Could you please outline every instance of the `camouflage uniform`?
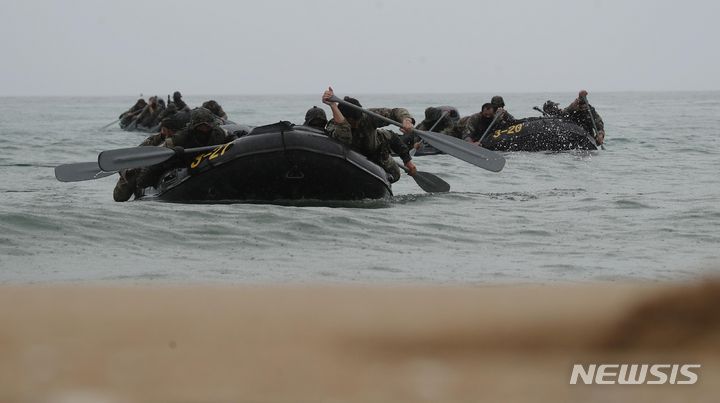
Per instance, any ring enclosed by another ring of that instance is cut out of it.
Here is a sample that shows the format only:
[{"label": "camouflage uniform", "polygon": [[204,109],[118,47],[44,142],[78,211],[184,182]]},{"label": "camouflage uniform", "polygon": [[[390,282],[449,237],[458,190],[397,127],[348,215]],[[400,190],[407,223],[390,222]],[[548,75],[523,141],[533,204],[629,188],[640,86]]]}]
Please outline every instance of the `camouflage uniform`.
[{"label": "camouflage uniform", "polygon": [[[188,148],[192,148],[222,144],[234,140],[234,136],[230,135],[223,129],[219,127],[213,113],[204,108],[197,108],[190,113],[190,120],[187,127],[176,133],[172,138],[168,138],[165,142],[165,146],[171,148],[177,146]],[[202,124],[207,124],[211,127],[211,131],[206,134],[195,129]]]},{"label": "camouflage uniform", "polygon": [[139,113],[141,113],[147,105],[144,99],[140,98],[128,111],[124,112],[119,116],[120,122],[121,127],[125,127],[131,123]]},{"label": "camouflage uniform", "polygon": [[[394,151],[406,162],[411,160],[407,148],[393,131],[377,129],[388,125],[385,121],[363,114],[356,128],[352,128],[348,121],[338,125],[333,119],[329,121],[326,127],[329,136],[350,146],[354,150],[364,155],[371,161],[381,166],[388,174],[390,182],[396,182],[400,177],[400,170],[391,155],[391,151]],[[403,108],[372,108],[368,110],[401,123],[406,118],[414,120],[408,111]]]},{"label": "camouflage uniform", "polygon": [[[236,139],[234,135],[229,134],[223,129],[218,126],[216,118],[210,111],[204,108],[197,108],[190,112],[190,121],[186,127],[165,140],[164,146],[170,148],[178,147],[189,148],[193,148],[223,144]],[[136,181],[139,189],[156,185],[163,173],[176,167],[182,166],[183,162],[176,158],[173,158],[160,164],[141,168]],[[207,134],[197,130],[198,126],[206,124],[212,127]]]},{"label": "camouflage uniform", "polygon": [[[151,128],[155,126],[159,123],[159,116],[165,108],[164,107],[164,102],[159,102],[156,97],[151,97],[151,101],[140,114],[137,119],[137,125],[142,127]],[[154,102],[154,108],[152,100],[156,101]]]},{"label": "camouflage uniform", "polygon": [[[506,126],[512,124],[516,120],[514,116],[510,114],[506,109],[505,113],[501,116],[499,120],[496,124],[501,124],[502,126]],[[500,96],[493,96],[490,103],[496,108],[505,108],[504,99]]]},{"label": "camouflage uniform", "polygon": [[190,108],[189,107],[182,99],[182,95],[179,91],[175,91],[173,94],[173,102],[175,105],[178,111],[185,112],[190,112]]},{"label": "camouflage uniform", "polygon": [[[133,169],[123,170],[119,172],[120,177],[117,182],[113,192],[113,197],[116,202],[124,202],[130,199],[131,196],[135,193],[137,185],[137,179],[142,169],[137,168]],[[139,146],[159,146],[165,142],[165,138],[160,132],[145,139]]]},{"label": "camouflage uniform", "polygon": [[159,121],[162,121],[163,119],[171,117],[175,115],[178,111],[176,105],[172,102],[170,102],[167,107],[163,110],[162,110],[158,116]]},{"label": "camouflage uniform", "polygon": [[[447,134],[451,133],[453,127],[457,124],[460,117],[456,108],[449,106],[440,106],[436,107],[428,107],[425,111],[425,118],[421,123],[416,126],[416,129],[424,131],[428,131],[432,128],[434,132]],[[422,140],[416,135],[411,133],[411,134],[403,136],[403,141],[408,147],[412,147],[413,145]],[[444,113],[447,113],[445,117],[436,125],[436,123]]]},{"label": "camouflage uniform", "polygon": [[[573,101],[567,108],[561,110],[555,102],[548,100],[543,106],[543,111],[550,116],[569,120],[584,128],[587,132],[593,134],[593,124],[588,112],[588,109],[581,109],[578,100]],[[598,131],[604,131],[604,122],[593,106],[588,105],[590,113],[592,113]]]},{"label": "camouflage uniform", "polygon": [[[492,122],[494,118],[492,117],[484,117],[481,112],[479,112],[472,115],[461,118],[458,123],[453,129],[452,132],[455,137],[461,138],[467,141],[478,141],[485,132]],[[495,125],[499,125],[497,121]]]},{"label": "camouflage uniform", "polygon": [[567,118],[577,123],[589,133],[593,133],[593,121],[590,117],[590,113],[592,113],[597,131],[604,131],[604,122],[593,106],[587,105],[589,109],[580,109],[580,105],[574,102],[563,111]]}]

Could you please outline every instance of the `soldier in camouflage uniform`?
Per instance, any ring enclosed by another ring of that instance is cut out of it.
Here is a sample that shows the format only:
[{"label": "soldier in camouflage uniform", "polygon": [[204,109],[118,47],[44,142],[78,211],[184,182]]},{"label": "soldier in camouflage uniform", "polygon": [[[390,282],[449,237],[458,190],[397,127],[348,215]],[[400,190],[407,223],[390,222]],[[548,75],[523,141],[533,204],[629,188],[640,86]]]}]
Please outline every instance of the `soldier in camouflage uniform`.
[{"label": "soldier in camouflage uniform", "polygon": [[144,109],[147,105],[147,103],[144,99],[140,98],[136,102],[130,109],[123,113],[119,116],[120,122],[120,127],[125,127],[131,123]]},{"label": "soldier in camouflage uniform", "polygon": [[461,118],[456,126],[446,133],[473,143],[477,144],[482,136],[493,121],[495,116],[495,107],[491,103],[487,103],[482,106],[481,112]]},{"label": "soldier in camouflage uniform", "polygon": [[[196,108],[190,112],[190,120],[187,126],[170,137],[165,139],[163,146],[170,148],[178,147],[187,148],[193,148],[223,144],[232,141],[238,137],[229,134],[219,126],[216,116],[211,112],[204,108]],[[177,158],[173,158],[165,162],[148,167],[141,168],[136,180],[138,189],[155,186],[163,173],[175,167],[181,166],[185,163]]]},{"label": "soldier in camouflage uniform", "polygon": [[[435,107],[428,107],[425,111],[425,118],[421,123],[416,126],[416,129],[424,131],[429,131],[430,129],[434,132],[447,134],[458,122],[460,115],[456,108],[449,106],[439,106]],[[403,142],[410,148],[414,148],[418,149],[422,146],[421,139],[416,135],[412,133],[411,134],[403,136]]]},{"label": "soldier in camouflage uniform", "polygon": [[549,100],[543,105],[543,110],[547,115],[569,120],[581,126],[589,133],[593,133],[593,121],[590,116],[590,112],[594,119],[595,125],[597,128],[597,134],[595,138],[598,145],[603,144],[605,135],[604,126],[604,122],[593,106],[589,105],[585,101],[588,91],[582,90],[577,98],[567,107],[563,109],[559,109],[559,104]]},{"label": "soldier in camouflage uniform", "polygon": [[137,119],[137,125],[143,127],[147,128],[151,128],[157,125],[159,121],[159,117],[162,112],[165,108],[164,101],[160,100],[157,96],[149,97],[149,103],[140,114]]},{"label": "soldier in camouflage uniform", "polygon": [[173,94],[173,102],[179,112],[190,112],[190,108],[189,107],[182,99],[182,95],[179,91],[175,91]]},{"label": "soldier in camouflage uniform", "polygon": [[187,126],[170,138],[165,141],[165,146],[171,148],[177,146],[188,148],[193,148],[214,145],[224,144],[235,139],[235,137],[227,133],[225,130],[218,126],[218,122],[215,115],[210,111],[204,108],[197,108],[190,112],[190,120]]},{"label": "soldier in camouflage uniform", "polygon": [[500,112],[501,115],[496,123],[505,126],[512,124],[516,120],[513,115],[512,115],[504,109],[505,106],[504,99],[500,96],[497,95],[492,97],[490,102],[495,109],[495,113]]},{"label": "soldier in camouflage uniform", "polygon": [[225,112],[219,103],[214,100],[210,100],[203,103],[202,107],[212,112],[216,116],[221,119],[223,123],[227,122],[228,118],[227,114]]},{"label": "soldier in camouflage uniform", "polygon": [[304,126],[312,127],[320,130],[324,130],[328,122],[324,109],[314,106],[306,112],[304,124]]},{"label": "soldier in camouflage uniform", "polygon": [[[324,93],[322,98],[323,102],[331,107],[333,117],[328,123],[326,127],[329,136],[338,140],[348,145],[352,148],[383,168],[388,174],[389,182],[396,182],[400,177],[400,170],[391,155],[392,150],[398,154],[412,176],[416,173],[417,169],[412,161],[407,148],[396,134],[388,130],[378,130],[378,128],[387,126],[387,123],[381,120],[367,115],[352,108],[329,101],[334,94],[332,88],[328,88]],[[407,110],[403,108],[372,108],[371,111],[398,122],[402,122],[402,131],[406,134],[413,131],[414,120]],[[346,101],[360,106],[359,102],[353,98],[345,97]]]},{"label": "soldier in camouflage uniform", "polygon": [[[137,178],[142,169],[138,168],[136,169],[121,170],[118,175],[120,176],[113,192],[113,197],[116,202],[123,202],[129,200],[132,195],[136,193],[137,185]],[[167,139],[171,137],[179,130],[183,127],[183,123],[171,118],[166,118],[161,123],[160,128],[160,132],[145,139],[139,146],[161,146]]]}]

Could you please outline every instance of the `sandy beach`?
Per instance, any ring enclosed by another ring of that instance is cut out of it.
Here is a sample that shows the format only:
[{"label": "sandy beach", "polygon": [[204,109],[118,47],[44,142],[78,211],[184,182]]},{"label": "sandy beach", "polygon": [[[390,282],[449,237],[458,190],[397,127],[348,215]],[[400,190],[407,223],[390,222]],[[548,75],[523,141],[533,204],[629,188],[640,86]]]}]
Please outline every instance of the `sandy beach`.
[{"label": "sandy beach", "polygon": [[[467,402],[486,401],[497,402],[716,401],[720,391],[720,283],[708,282],[693,284],[671,284],[444,287],[59,287],[3,287],[0,293],[0,402]],[[697,385],[569,385],[571,370],[576,363],[701,363]]]}]

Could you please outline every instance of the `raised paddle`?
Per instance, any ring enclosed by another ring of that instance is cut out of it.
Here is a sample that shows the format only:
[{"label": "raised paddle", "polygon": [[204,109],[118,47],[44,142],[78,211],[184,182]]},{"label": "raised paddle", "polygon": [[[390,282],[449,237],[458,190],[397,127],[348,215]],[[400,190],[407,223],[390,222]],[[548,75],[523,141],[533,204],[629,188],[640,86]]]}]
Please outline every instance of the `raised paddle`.
[{"label": "raised paddle", "polygon": [[99,166],[97,161],[93,161],[91,162],[75,163],[59,165],[60,166],[55,167],[55,175],[56,179],[62,182],[73,182],[91,180],[97,179],[115,174],[117,172],[111,171],[103,171]]},{"label": "raised paddle", "polygon": [[[592,111],[590,104],[588,103],[586,95],[581,95],[580,97],[581,101],[587,105],[588,107],[588,113],[591,119],[592,124],[593,128],[593,134],[597,142],[598,131]],[[604,145],[600,144],[601,149],[605,149]]]},{"label": "raised paddle", "polygon": [[[497,172],[501,171],[505,164],[505,160],[502,155],[467,142],[447,135],[413,129],[413,132],[423,140],[439,150],[474,165],[493,172]],[[331,102],[336,102],[365,113],[371,116],[398,127],[403,127],[400,123],[346,101],[336,96],[332,96],[329,100]]]},{"label": "raised paddle", "polygon": [[224,146],[226,150],[233,142],[225,144],[186,149],[179,147],[172,148],[143,146],[111,150],[101,152],[98,157],[98,165],[104,171],[118,171],[124,169],[130,169],[144,167],[158,164],[166,161],[176,156],[191,156],[195,154],[211,152],[219,150]]},{"label": "raised paddle", "polygon": [[446,182],[432,173],[417,171],[415,175],[410,175],[409,169],[400,162],[396,162],[399,167],[412,177],[421,189],[427,192],[434,193],[440,193],[449,192],[451,185]]},{"label": "raised paddle", "polygon": [[[442,114],[440,118],[436,121],[428,131],[432,132],[435,129],[442,119],[444,119],[450,112],[451,111],[447,110],[442,113]],[[413,147],[410,151],[409,153],[412,158],[416,153],[418,148]]]}]

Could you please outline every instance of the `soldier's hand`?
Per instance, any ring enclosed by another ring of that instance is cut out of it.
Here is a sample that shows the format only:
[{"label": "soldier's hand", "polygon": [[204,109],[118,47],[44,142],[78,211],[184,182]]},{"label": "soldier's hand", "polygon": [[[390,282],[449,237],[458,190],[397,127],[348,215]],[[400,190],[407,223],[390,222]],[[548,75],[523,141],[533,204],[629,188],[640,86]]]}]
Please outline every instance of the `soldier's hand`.
[{"label": "soldier's hand", "polygon": [[324,92],[322,98],[322,102],[328,105],[331,105],[335,103],[329,101],[329,99],[334,96],[334,92],[332,88],[333,87],[327,87],[329,88],[325,91]]},{"label": "soldier's hand", "polygon": [[407,173],[411,176],[413,176],[417,173],[417,169],[414,163],[413,163],[411,159],[410,161],[406,162],[405,165],[409,172]]},{"label": "soldier's hand", "polygon": [[402,123],[402,128],[400,129],[404,134],[408,134],[412,133],[414,127],[413,124],[412,120],[408,118],[405,118]]},{"label": "soldier's hand", "polygon": [[602,145],[604,142],[605,133],[604,130],[600,130],[599,132],[598,130],[596,137],[596,141],[598,145]]}]

